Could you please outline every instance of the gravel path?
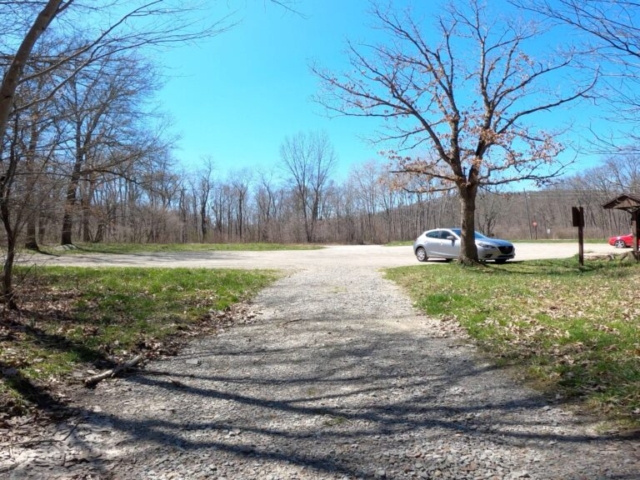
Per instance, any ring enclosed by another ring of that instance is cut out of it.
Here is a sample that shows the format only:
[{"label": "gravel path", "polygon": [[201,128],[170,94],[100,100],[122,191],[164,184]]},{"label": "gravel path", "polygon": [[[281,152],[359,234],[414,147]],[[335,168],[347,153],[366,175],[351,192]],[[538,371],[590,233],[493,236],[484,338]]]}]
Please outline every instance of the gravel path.
[{"label": "gravel path", "polygon": [[453,323],[442,323],[417,313],[406,296],[374,268],[347,262],[296,270],[260,294],[251,307],[260,314],[216,336],[195,341],[177,357],[152,363],[138,375],[103,383],[82,398],[81,405],[87,414],[49,432],[58,442],[13,451],[20,465],[5,474],[10,478],[223,479],[344,479],[369,478],[498,479],[640,479],[640,441],[598,437],[596,426],[516,384],[507,373],[484,360]]}]

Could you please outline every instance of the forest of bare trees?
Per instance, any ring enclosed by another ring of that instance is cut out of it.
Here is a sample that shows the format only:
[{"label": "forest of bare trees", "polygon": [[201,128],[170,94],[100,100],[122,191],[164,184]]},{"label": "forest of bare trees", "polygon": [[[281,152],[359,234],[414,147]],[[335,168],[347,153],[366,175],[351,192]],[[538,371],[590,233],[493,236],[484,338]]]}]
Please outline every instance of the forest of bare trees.
[{"label": "forest of bare trees", "polygon": [[[95,195],[108,195],[102,184],[112,178],[130,179],[135,184],[154,182],[153,165],[169,155],[170,142],[160,140],[161,123],[148,121],[153,111],[144,105],[156,87],[153,71],[140,54],[146,49],[178,44],[217,34],[224,29],[224,19],[211,22],[192,19],[200,5],[186,1],[105,0],[88,2],[81,0],[18,0],[0,3],[0,20],[2,24],[2,41],[0,45],[0,63],[3,73],[0,85],[0,220],[2,224],[5,255],[2,273],[2,300],[13,305],[12,273],[17,245],[24,234],[26,247],[38,249],[38,240],[55,221],[61,244],[71,244],[79,223],[83,240],[99,239],[103,234],[109,213],[99,221],[95,232],[89,232]],[[49,205],[61,197],[62,202],[54,217]]]},{"label": "forest of bare trees", "polygon": [[[409,78],[404,97],[370,99],[372,105],[350,97],[368,96],[367,84],[343,98],[353,108],[376,109],[379,102],[393,103],[392,118],[414,115],[422,126],[405,131],[400,140],[411,143],[432,125],[411,106],[430,88],[441,85],[443,106],[430,138],[441,156],[406,157],[395,151],[385,161],[342,159],[354,165],[346,179],[337,180],[337,152],[324,132],[293,132],[281,142],[280,161],[269,170],[226,170],[234,158],[191,159],[188,174],[173,158],[174,139],[161,114],[154,110],[154,94],[159,87],[154,66],[147,61],[139,48],[191,40],[218,32],[224,25],[213,24],[193,32],[176,20],[190,8],[183,2],[102,2],[118,14],[88,28],[75,28],[77,18],[103,12],[94,3],[77,0],[39,2],[26,0],[0,3],[0,18],[6,20],[2,59],[1,145],[0,212],[2,243],[5,250],[4,279],[8,279],[17,246],[36,250],[41,245],[68,245],[79,242],[255,242],[380,243],[413,239],[423,230],[439,226],[456,226],[461,223],[460,192],[473,183],[472,225],[484,233],[513,239],[575,237],[570,215],[572,205],[585,207],[587,237],[601,238],[629,231],[627,216],[602,209],[602,204],[621,193],[640,193],[640,171],[636,147],[607,144],[613,155],[604,157],[599,166],[559,178],[542,188],[523,187],[519,181],[555,178],[557,170],[538,176],[538,165],[557,162],[554,139],[532,129],[509,133],[511,127],[532,111],[553,109],[583,94],[598,95],[591,82],[552,101],[547,99],[505,118],[499,106],[504,99],[510,106],[521,99],[519,84],[511,85],[512,78],[524,78],[527,85],[556,66],[529,66],[528,57],[520,55],[520,70],[510,71],[509,52],[485,47],[479,3],[470,3],[477,15],[464,14],[452,7],[451,18],[477,34],[481,50],[481,68],[468,78],[480,78],[485,106],[473,115],[470,144],[456,150],[446,145],[459,145],[462,121],[453,90],[458,73],[439,50],[418,53],[409,59],[402,51],[380,50],[382,60],[392,53],[389,74],[393,78]],[[394,35],[406,36],[423,47],[418,26],[404,23],[387,11],[378,11],[378,17]],[[620,62],[627,58],[614,39],[636,31],[633,25],[618,25],[620,31],[605,28],[610,20],[593,16],[592,22],[601,21],[604,30],[615,36],[592,50],[599,56],[612,49],[620,52]],[[561,2],[568,10],[555,11],[544,2],[523,2],[516,2],[570,24],[573,1]],[[421,86],[399,66],[403,61],[414,74],[421,66],[420,54],[433,63],[429,70],[442,72]],[[415,186],[415,168],[426,174],[434,189]],[[492,158],[483,156],[488,144],[502,148],[506,154]],[[514,51],[528,34],[508,30]],[[336,88],[349,87],[325,72],[315,72]],[[619,97],[627,101],[625,112],[636,112],[638,103],[633,96]],[[509,140],[514,134],[531,142],[524,158],[520,143]],[[503,66],[495,88],[490,86],[488,72]],[[131,28],[132,20],[144,18],[145,29]],[[444,46],[454,30],[444,29]],[[373,68],[354,48],[355,58]],[[632,81],[636,78],[631,64],[627,70]],[[615,2],[621,8],[633,8],[625,2]],[[161,21],[170,12],[171,24]],[[468,152],[475,160],[467,167]]]},{"label": "forest of bare trees", "polygon": [[[58,246],[65,228],[74,242],[126,242],[143,243],[222,242],[333,243],[364,244],[414,239],[422,231],[429,228],[459,225],[459,200],[454,193],[412,193],[397,187],[397,174],[391,173],[387,165],[373,160],[354,165],[346,180],[340,182],[330,179],[315,190],[307,190],[305,202],[292,173],[283,164],[270,171],[239,171],[225,172],[209,158],[202,160],[201,167],[188,174],[181,171],[165,154],[144,162],[134,155],[119,157],[116,173],[96,168],[87,169],[77,180],[75,202],[69,202],[69,175],[61,175],[61,182],[53,182],[39,201],[37,212],[22,238],[24,242]],[[629,233],[629,215],[602,209],[602,204],[623,193],[640,193],[640,163],[634,154],[606,158],[601,165],[561,179],[546,188],[534,190],[481,190],[477,198],[476,227],[485,234],[513,239],[568,239],[577,237],[577,231],[571,225],[571,206],[584,206],[587,237],[603,239],[614,234]],[[309,238],[310,217],[314,217],[313,238]]]},{"label": "forest of bare trees", "polygon": [[[76,242],[229,242],[239,241],[375,243],[414,238],[424,228],[460,224],[460,208],[452,184],[464,189],[474,171],[479,175],[473,184],[475,212],[473,221],[480,231],[515,238],[572,236],[567,213],[572,205],[583,205],[587,209],[589,235],[602,237],[628,229],[622,217],[600,211],[600,205],[613,196],[635,188],[633,153],[606,160],[601,167],[527,193],[516,182],[555,176],[554,172],[539,173],[538,164],[557,161],[543,134],[524,129],[517,134],[546,146],[540,150],[531,145],[529,155],[498,139],[525,115],[559,106],[591,89],[591,83],[554,101],[537,98],[540,104],[507,117],[499,107],[501,100],[513,105],[521,99],[520,84],[509,84],[515,76],[525,85],[568,64],[564,57],[544,67],[513,66],[508,60],[535,31],[522,32],[509,25],[505,27],[510,41],[492,48],[482,28],[484,7],[471,1],[469,13],[452,6],[442,24],[443,46],[466,33],[445,28],[447,19],[472,33],[481,47],[479,79],[484,104],[471,123],[482,126],[479,136],[464,152],[450,149],[444,140],[458,146],[461,138],[439,128],[447,120],[454,132],[462,132],[454,88],[458,72],[453,70],[453,50],[428,49],[411,17],[396,17],[391,11],[375,10],[377,19],[393,34],[421,46],[413,58],[400,51],[380,49],[381,61],[391,60],[392,93],[402,77],[401,63],[416,73],[423,60],[432,65],[433,78],[427,76],[421,88],[413,74],[402,98],[370,98],[367,83],[346,94],[360,98],[347,104],[374,115],[378,105],[393,107],[386,115],[394,117],[415,116],[423,127],[405,131],[402,140],[410,143],[424,131],[431,132],[429,119],[418,113],[420,92],[443,87],[442,121],[436,121],[431,137],[442,158],[400,160],[390,155],[394,167],[370,161],[355,165],[345,182],[334,181],[338,153],[323,132],[293,132],[281,142],[280,163],[269,172],[221,170],[234,159],[199,159],[200,169],[185,174],[172,158],[172,138],[151,105],[158,86],[155,70],[138,51],[141,45],[178,42],[210,33],[185,31],[175,24],[155,26],[153,21],[168,13],[151,3],[128,4],[121,17],[95,31],[69,29],[54,23],[56,16],[92,14],[96,8],[81,1],[49,2],[44,5],[50,10],[46,31],[30,41],[31,52],[23,58],[7,118],[2,152],[4,175],[0,180],[1,212],[6,240],[36,250],[41,243],[67,245]],[[19,8],[24,9],[25,29],[41,2],[8,2],[0,14],[8,18]],[[122,26],[135,16],[149,20],[148,30],[128,30]],[[491,143],[508,153],[486,161],[481,154]],[[429,188],[412,186],[417,168],[431,179]],[[327,73],[316,72],[334,88],[346,88]],[[18,57],[6,67],[5,88],[9,85]],[[366,70],[374,67],[353,48],[355,59]],[[30,38],[15,28],[15,47]],[[475,169],[465,167],[466,151],[473,152]],[[172,18],[189,8],[177,2]],[[112,8],[119,2],[105,2]]]}]

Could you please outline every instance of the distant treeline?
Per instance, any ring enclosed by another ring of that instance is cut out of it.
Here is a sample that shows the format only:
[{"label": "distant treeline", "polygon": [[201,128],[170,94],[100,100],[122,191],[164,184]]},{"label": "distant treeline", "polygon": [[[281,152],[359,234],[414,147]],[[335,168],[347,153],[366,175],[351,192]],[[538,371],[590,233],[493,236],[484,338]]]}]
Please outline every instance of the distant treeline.
[{"label": "distant treeline", "polygon": [[[306,212],[290,176],[282,169],[279,175],[241,171],[217,179],[212,163],[188,177],[156,163],[155,168],[135,180],[128,180],[119,175],[93,174],[79,182],[79,199],[70,210],[63,188],[40,205],[37,212],[37,241],[46,244],[59,244],[65,216],[72,216],[72,239],[93,242],[173,243],[188,242],[269,242],[373,244],[412,239],[425,229],[460,225],[460,206],[455,194],[411,193],[397,188],[395,176],[378,163],[368,162],[354,168],[346,181],[340,184],[329,180],[318,190],[314,212]],[[634,155],[605,160],[602,165],[535,191],[481,191],[478,198],[476,227],[485,234],[513,239],[570,239],[578,236],[571,223],[571,206],[583,206],[585,210],[586,237],[601,238],[630,231],[629,214],[603,209],[601,205],[623,193],[640,192],[640,169]],[[305,225],[314,221],[311,239]]]}]

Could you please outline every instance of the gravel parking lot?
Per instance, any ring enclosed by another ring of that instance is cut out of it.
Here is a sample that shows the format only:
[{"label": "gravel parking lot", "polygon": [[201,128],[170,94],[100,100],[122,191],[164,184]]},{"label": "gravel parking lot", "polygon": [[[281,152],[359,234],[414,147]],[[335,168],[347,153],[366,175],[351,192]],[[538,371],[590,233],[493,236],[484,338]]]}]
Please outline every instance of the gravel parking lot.
[{"label": "gravel parking lot", "polygon": [[[120,266],[169,267],[236,268],[247,268],[292,269],[307,268],[313,265],[319,267],[330,267],[335,265],[378,268],[404,266],[418,264],[410,246],[390,247],[375,245],[365,246],[330,246],[317,250],[272,251],[257,252],[243,251],[187,252],[119,255],[88,254],[78,254],[63,256],[47,256],[23,257],[22,262],[35,262],[43,264],[77,266],[98,266],[103,265]],[[515,261],[538,259],[570,257],[578,253],[578,243],[517,243]],[[612,253],[621,251],[603,243],[604,244],[586,244],[584,252],[601,253]],[[438,264],[438,260],[426,264]]]},{"label": "gravel parking lot", "polygon": [[[125,378],[107,381],[76,399],[82,415],[52,429],[50,436],[58,442],[13,447],[10,478],[217,479],[497,479],[640,479],[640,441],[604,435],[595,420],[579,415],[519,384],[505,371],[483,357],[454,322],[435,321],[417,312],[400,289],[380,276],[379,267],[417,264],[410,247],[338,246],[315,251],[137,255],[63,257],[51,262],[56,264],[268,268],[288,269],[289,273],[257,297],[251,306],[254,314],[217,336],[198,339],[176,357],[150,363],[141,372]],[[569,256],[577,253],[577,245],[517,244],[517,260]],[[607,245],[589,245],[587,250],[609,253],[615,250]],[[425,267],[433,268],[442,262],[429,262]]]}]

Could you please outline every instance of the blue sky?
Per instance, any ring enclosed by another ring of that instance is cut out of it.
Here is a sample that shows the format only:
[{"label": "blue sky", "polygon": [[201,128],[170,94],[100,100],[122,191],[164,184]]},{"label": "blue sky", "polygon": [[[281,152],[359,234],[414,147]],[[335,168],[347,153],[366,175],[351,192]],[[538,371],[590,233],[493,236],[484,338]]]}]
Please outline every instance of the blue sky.
[{"label": "blue sky", "polygon": [[[366,10],[369,2],[362,0],[300,0],[297,6],[304,17],[286,11],[264,0],[228,1],[212,6],[212,15],[221,17],[233,9],[238,9],[234,18],[241,21],[229,30],[216,37],[167,52],[160,58],[170,78],[158,97],[161,108],[171,114],[175,121],[174,129],[181,137],[175,156],[187,170],[200,166],[203,155],[212,156],[219,172],[275,167],[279,161],[279,148],[285,137],[301,131],[322,130],[327,132],[337,152],[340,164],[336,177],[343,180],[351,166],[372,159],[384,160],[376,153],[382,148],[370,144],[364,140],[375,128],[374,121],[357,118],[328,118],[321,107],[310,99],[318,90],[318,82],[308,68],[312,60],[338,71],[345,66],[347,57],[344,52],[346,39],[357,40],[371,38],[377,33],[370,28]],[[592,115],[578,112],[576,130],[584,131]],[[549,121],[566,120],[568,116],[555,112]],[[586,162],[593,165],[594,157],[588,157]]]},{"label": "blue sky", "polygon": [[322,108],[311,100],[317,89],[318,83],[309,70],[309,62],[317,61],[328,67],[340,67],[344,60],[344,39],[367,31],[363,24],[365,1],[324,1],[309,0],[299,3],[305,18],[261,1],[249,2],[236,16],[241,22],[221,35],[195,46],[181,47],[164,55],[162,60],[171,77],[159,97],[161,107],[174,117],[176,131],[182,136],[176,155],[184,165],[198,164],[202,155],[211,155],[221,171],[260,167],[267,168],[278,163],[280,145],[286,137],[301,131],[323,130],[328,133],[340,160],[340,173],[344,174],[352,163],[377,158],[377,148],[360,139],[371,131],[371,122],[344,118],[331,119],[324,115]]}]

